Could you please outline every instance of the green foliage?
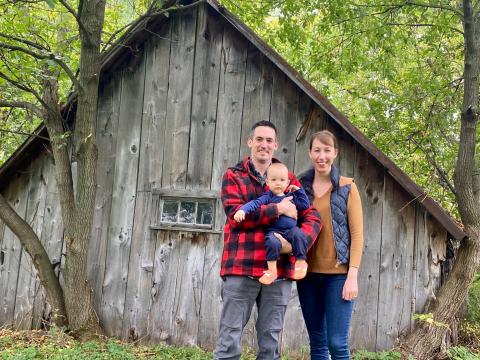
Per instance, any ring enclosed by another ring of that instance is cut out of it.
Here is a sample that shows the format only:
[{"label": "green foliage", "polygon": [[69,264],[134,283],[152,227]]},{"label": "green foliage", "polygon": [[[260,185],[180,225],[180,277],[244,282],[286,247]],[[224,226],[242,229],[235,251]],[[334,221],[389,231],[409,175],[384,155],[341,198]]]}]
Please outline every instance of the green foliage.
[{"label": "green foliage", "polygon": [[467,300],[466,319],[468,323],[473,324],[480,324],[480,272],[476,277],[469,291],[469,295]]},{"label": "green foliage", "polygon": [[438,327],[449,328],[448,324],[435,320],[432,313],[428,313],[424,314],[413,314],[412,317],[413,320],[417,320],[425,322],[433,326]]},{"label": "green foliage", "polygon": [[[463,41],[461,20],[455,12],[437,8],[419,7],[409,2],[364,0],[360,2],[315,0],[288,0],[282,1],[268,0],[257,2],[246,0],[222,0],[223,4],[249,25],[345,114],[355,125],[400,167],[451,213],[457,214],[454,196],[433,163],[443,170],[447,179],[451,182],[456,159],[463,78]],[[445,1],[441,3],[454,9],[459,5],[454,1]]]},{"label": "green foliage", "polygon": [[448,356],[450,360],[479,360],[480,358],[480,354],[476,353],[473,352],[466,347],[462,346],[456,346],[448,349]]},{"label": "green foliage", "polygon": [[[55,59],[64,63],[72,73],[77,75],[80,47],[78,27],[75,18],[56,0],[14,2],[6,0],[0,0],[2,11],[2,20],[0,24],[0,100],[11,103],[20,102],[28,102],[41,109],[41,104],[34,94],[42,95],[43,80],[51,78],[58,80],[60,106],[65,103],[73,88],[71,79]],[[39,115],[30,109],[6,107],[0,107],[0,165],[17,149],[41,122]],[[108,41],[114,33],[119,37],[123,32],[116,33],[118,29],[123,29],[147,9],[152,0],[116,0],[107,2],[103,35],[103,42]],[[43,59],[36,58],[22,51],[13,50],[7,47],[12,46],[27,49],[47,58]],[[15,87],[6,78],[26,87],[28,90]],[[76,2],[67,1],[72,8],[76,9]]]},{"label": "green foliage", "polygon": [[401,354],[399,352],[392,350],[388,351],[376,352],[372,352],[365,350],[358,350],[352,354],[352,360],[398,360],[401,358]]}]

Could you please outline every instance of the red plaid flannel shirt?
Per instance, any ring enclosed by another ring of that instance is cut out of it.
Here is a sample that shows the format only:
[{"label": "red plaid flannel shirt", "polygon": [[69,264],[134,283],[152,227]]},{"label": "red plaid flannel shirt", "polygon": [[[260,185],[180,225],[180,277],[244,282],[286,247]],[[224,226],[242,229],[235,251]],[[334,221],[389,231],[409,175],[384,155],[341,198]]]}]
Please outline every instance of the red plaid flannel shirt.
[{"label": "red plaid flannel shirt", "polygon": [[[267,268],[264,238],[265,234],[265,228],[279,217],[276,204],[263,205],[260,209],[247,215],[245,220],[238,224],[232,217],[244,203],[257,198],[264,193],[265,189],[251,172],[249,165],[249,158],[245,158],[234,167],[227,170],[223,177],[221,196],[222,202],[227,216],[227,220],[224,229],[224,245],[221,268],[221,276],[228,275],[235,275],[260,277]],[[310,208],[298,214],[300,227],[308,239],[308,249],[312,246],[317,238],[322,226],[319,215],[314,208]],[[295,257],[283,254],[277,263],[277,269],[279,277],[292,278]],[[289,173],[290,184],[301,186],[293,173]],[[272,162],[280,162],[274,158]]]}]

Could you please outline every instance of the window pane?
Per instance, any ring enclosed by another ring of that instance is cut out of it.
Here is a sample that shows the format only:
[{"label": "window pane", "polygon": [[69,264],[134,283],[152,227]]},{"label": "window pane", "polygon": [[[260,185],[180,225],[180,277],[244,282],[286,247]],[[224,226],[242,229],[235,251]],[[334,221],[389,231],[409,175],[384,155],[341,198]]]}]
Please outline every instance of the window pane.
[{"label": "window pane", "polygon": [[169,222],[176,223],[177,221],[178,206],[178,202],[176,201],[164,201],[163,205],[163,209],[161,219],[162,222]]},{"label": "window pane", "polygon": [[200,203],[199,201],[198,206],[196,223],[199,224],[212,224],[212,219],[213,207],[211,203]]},{"label": "window pane", "polygon": [[195,222],[195,202],[181,202],[180,207],[179,218],[179,222],[181,223],[194,224]]}]

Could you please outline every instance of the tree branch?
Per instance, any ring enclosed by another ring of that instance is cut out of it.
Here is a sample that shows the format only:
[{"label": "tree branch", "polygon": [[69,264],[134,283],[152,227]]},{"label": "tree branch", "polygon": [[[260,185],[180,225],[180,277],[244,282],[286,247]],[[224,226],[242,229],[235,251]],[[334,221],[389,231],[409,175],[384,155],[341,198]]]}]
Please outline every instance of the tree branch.
[{"label": "tree branch", "polygon": [[[67,10],[75,19],[80,28],[85,34],[91,44],[93,44],[93,42],[90,37],[90,35],[85,26],[81,20],[80,16],[75,11],[68,3],[67,1],[63,0],[58,0]],[[82,2],[80,2],[79,7],[80,8],[81,8]]]},{"label": "tree branch", "polygon": [[34,104],[25,101],[13,102],[4,101],[0,100],[0,107],[16,108],[20,108],[32,111],[34,114],[41,118],[43,117],[42,111],[39,107]]},{"label": "tree branch", "polygon": [[0,78],[2,78],[14,86],[21,90],[31,93],[42,105],[46,110],[50,112],[56,116],[61,116],[57,110],[49,106],[42,98],[34,89],[23,84],[13,79],[12,79],[2,72],[0,70]]},{"label": "tree branch", "polygon": [[341,20],[336,23],[336,25],[340,25],[346,22],[359,19],[366,17],[375,16],[385,14],[393,11],[397,9],[399,9],[404,6],[402,5],[396,5],[398,6],[393,6],[388,8],[385,10],[372,13],[368,13],[361,15],[345,19]]},{"label": "tree branch", "polygon": [[406,2],[405,0],[405,5],[410,6],[415,6],[427,8],[431,8],[449,11],[453,12],[461,18],[463,18],[463,13],[457,9],[453,7],[445,5],[429,4],[422,3],[408,0]]},{"label": "tree branch", "polygon": [[358,7],[391,7],[389,8],[408,6],[415,6],[427,8],[432,8],[444,10],[453,12],[461,18],[463,18],[463,13],[457,9],[456,8],[445,5],[439,5],[427,4],[408,0],[404,2],[396,4],[377,4],[373,5],[367,4],[360,4],[354,3],[352,4]]},{"label": "tree branch", "polygon": [[39,50],[46,51],[50,51],[47,48],[35,42],[22,38],[7,34],[0,32],[0,37],[6,38],[7,39],[16,41],[35,48]]},{"label": "tree branch", "polygon": [[445,183],[454,196],[456,193],[455,187],[449,179],[446,173],[438,164],[435,160],[429,153],[426,149],[423,148],[422,144],[421,144],[413,138],[413,133],[412,135],[408,137],[408,140],[412,141],[424,154],[429,162],[435,169],[439,174],[442,179]]},{"label": "tree branch", "polygon": [[154,2],[151,4],[149,10],[144,14],[134,21],[131,22],[113,32],[102,48],[102,52],[112,43],[116,36],[127,28],[132,29],[143,20],[146,18],[148,18],[161,15],[162,14],[173,11],[182,11],[196,6],[204,0],[199,0],[187,5],[181,5],[173,6],[153,12],[149,12],[155,8],[152,6],[156,3]]},{"label": "tree branch", "polygon": [[[390,22],[392,23],[386,23],[386,25],[393,26],[399,26],[418,27],[434,27],[439,26],[435,24],[431,24],[425,23],[427,24],[417,23],[396,23]],[[452,27],[445,27],[460,34],[463,36],[464,35],[463,31],[460,30]]]},{"label": "tree branch", "polygon": [[50,139],[46,137],[33,133],[24,132],[20,131],[9,130],[0,128],[0,134],[1,132],[6,133],[10,133],[20,135],[22,135],[36,137],[42,140],[49,141],[50,141]]},{"label": "tree branch", "polygon": [[48,59],[53,61],[59,65],[64,71],[70,79],[78,91],[81,87],[79,82],[71,70],[66,63],[54,54],[50,52],[46,54],[39,53],[31,50],[27,48],[15,45],[8,44],[6,43],[0,42],[0,48],[2,48],[13,51],[18,51],[26,54],[34,58],[39,60],[43,60]]}]

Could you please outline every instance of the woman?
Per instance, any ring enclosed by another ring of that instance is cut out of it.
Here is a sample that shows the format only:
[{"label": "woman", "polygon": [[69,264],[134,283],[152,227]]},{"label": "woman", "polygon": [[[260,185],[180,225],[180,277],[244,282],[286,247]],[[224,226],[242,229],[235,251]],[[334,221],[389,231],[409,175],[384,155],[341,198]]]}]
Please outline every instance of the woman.
[{"label": "woman", "polygon": [[348,336],[353,303],[358,294],[357,274],[361,259],[363,244],[363,222],[360,196],[353,179],[340,176],[339,171],[333,164],[338,152],[336,137],[330,131],[320,131],[313,135],[310,142],[309,156],[314,167],[302,175],[299,179],[314,206],[320,214],[324,226],[316,242],[308,253],[308,273],[305,279],[297,282],[299,298],[310,340],[311,360],[329,359],[329,353],[332,360],[350,359]]}]

